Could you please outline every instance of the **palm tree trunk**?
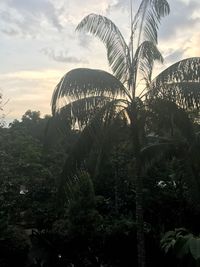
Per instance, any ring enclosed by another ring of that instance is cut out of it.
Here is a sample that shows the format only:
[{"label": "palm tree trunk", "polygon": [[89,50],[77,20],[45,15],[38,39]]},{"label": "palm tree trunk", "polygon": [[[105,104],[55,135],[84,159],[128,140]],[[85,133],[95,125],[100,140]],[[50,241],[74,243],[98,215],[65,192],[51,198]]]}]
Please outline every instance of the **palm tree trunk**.
[{"label": "palm tree trunk", "polygon": [[136,216],[137,234],[137,245],[138,267],[145,267],[145,246],[144,229],[143,210],[143,185],[142,178],[138,173],[136,177]]},{"label": "palm tree trunk", "polygon": [[133,175],[134,175],[136,191],[136,209],[135,213],[136,215],[137,237],[137,245],[138,267],[145,267],[145,246],[144,229],[143,208],[143,184],[142,169],[142,165],[140,155],[140,150],[141,148],[139,134],[137,122],[137,112],[135,108],[134,109],[132,115],[134,114],[134,115],[131,120],[132,138],[132,143],[134,152],[135,162],[134,166],[135,171]]}]

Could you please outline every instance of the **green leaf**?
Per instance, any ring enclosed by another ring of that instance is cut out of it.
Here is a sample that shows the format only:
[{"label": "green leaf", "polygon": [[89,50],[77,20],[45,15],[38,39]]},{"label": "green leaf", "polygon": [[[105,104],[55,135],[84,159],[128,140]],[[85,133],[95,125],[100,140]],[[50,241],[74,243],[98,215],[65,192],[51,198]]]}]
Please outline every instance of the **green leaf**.
[{"label": "green leaf", "polygon": [[58,84],[55,89],[53,94],[51,103],[52,107],[52,113],[55,114],[62,106],[67,104],[73,101],[81,99],[86,97],[97,96],[113,97],[118,96],[123,96],[126,94],[126,90],[122,83],[109,73],[101,70],[81,68],[77,69],[73,69],[66,74],[64,76]]},{"label": "green leaf", "polygon": [[100,151],[102,147],[102,143],[106,134],[106,128],[120,115],[115,111],[118,107],[118,103],[121,101],[116,99],[106,103],[103,107],[96,112],[89,122],[87,126],[80,133],[80,135],[77,141],[74,145],[69,154],[65,162],[61,177],[59,191],[62,196],[67,192],[69,194],[70,189],[73,182],[73,178],[76,171],[81,169],[85,167],[84,160],[90,152],[94,146]]},{"label": "green leaf", "polygon": [[200,238],[193,237],[189,239],[189,248],[192,255],[195,260],[199,260],[200,258]]},{"label": "green leaf", "polygon": [[77,26],[76,30],[81,31],[85,31],[92,34],[97,37],[106,45],[107,51],[107,56],[109,64],[111,67],[115,76],[124,83],[129,77],[129,73],[131,62],[130,58],[129,49],[121,33],[116,25],[109,19],[103,16],[95,14],[90,14],[84,18]]},{"label": "green leaf", "polygon": [[169,14],[170,10],[168,2],[165,0],[143,0],[141,3],[137,13],[136,14],[134,19],[132,29],[133,27],[133,35],[137,36],[137,48],[143,41],[147,40],[152,42],[157,45],[157,34],[158,26],[160,22],[161,18]]},{"label": "green leaf", "polygon": [[136,68],[135,69],[140,71],[142,75],[144,80],[146,81],[147,85],[150,83],[151,79],[154,62],[156,60],[162,63],[163,62],[163,58],[156,45],[152,42],[148,41],[145,41],[137,48],[134,59],[134,63],[136,66]]},{"label": "green leaf", "polygon": [[157,97],[164,98],[177,103],[180,106],[185,109],[189,109],[191,110],[200,107],[200,57],[196,57],[194,58],[188,58],[180,61],[172,65],[159,74],[152,82],[149,87],[149,92],[145,95],[148,97]]},{"label": "green leaf", "polygon": [[186,236],[182,236],[178,237],[174,246],[174,250],[175,254],[177,257],[177,258],[181,259],[187,255],[188,255],[189,251],[189,240],[191,236],[192,235],[188,235]]},{"label": "green leaf", "polygon": [[108,97],[100,96],[90,96],[92,97],[88,97],[76,100],[70,103],[63,107],[57,112],[56,116],[59,121],[64,124],[68,123],[70,126],[75,127],[79,126],[80,129],[86,126],[99,110],[100,109],[104,107],[107,103],[112,101],[112,99]]}]

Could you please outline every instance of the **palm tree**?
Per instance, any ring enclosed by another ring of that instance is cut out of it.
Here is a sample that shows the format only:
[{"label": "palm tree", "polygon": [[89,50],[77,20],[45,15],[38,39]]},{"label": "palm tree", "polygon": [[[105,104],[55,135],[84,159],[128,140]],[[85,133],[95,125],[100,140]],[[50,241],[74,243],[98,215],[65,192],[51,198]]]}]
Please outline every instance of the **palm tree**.
[{"label": "palm tree", "polygon": [[[106,45],[108,62],[113,72],[113,75],[102,70],[81,68],[72,70],[65,74],[54,90],[52,98],[52,113],[66,119],[73,127],[78,125],[82,132],[82,136],[88,140],[84,143],[80,140],[75,151],[74,157],[78,160],[81,149],[85,152],[92,144],[91,136],[96,138],[100,143],[103,139],[102,130],[102,126],[122,115],[127,121],[131,130],[131,140],[133,151],[133,178],[135,179],[136,193],[136,214],[137,230],[138,252],[138,267],[145,267],[144,231],[143,222],[142,192],[143,161],[142,157],[143,145],[142,135],[140,127],[143,119],[143,115],[145,108],[144,99],[151,99],[157,97],[162,98],[166,98],[175,102],[184,108],[195,108],[199,106],[199,100],[200,58],[190,58],[175,64],[167,69],[159,75],[152,81],[152,72],[155,59],[163,63],[163,58],[157,47],[157,31],[161,18],[169,14],[169,6],[167,0],[142,0],[138,10],[134,18],[131,18],[131,28],[129,45],[126,43],[120,31],[114,23],[106,17],[95,14],[91,14],[87,16],[81,21],[77,27],[77,31],[85,31],[99,38]],[[138,81],[142,79],[145,81],[146,85],[144,90],[138,95]],[[64,173],[70,170],[72,166],[72,162],[68,158],[68,162],[65,166]]]}]

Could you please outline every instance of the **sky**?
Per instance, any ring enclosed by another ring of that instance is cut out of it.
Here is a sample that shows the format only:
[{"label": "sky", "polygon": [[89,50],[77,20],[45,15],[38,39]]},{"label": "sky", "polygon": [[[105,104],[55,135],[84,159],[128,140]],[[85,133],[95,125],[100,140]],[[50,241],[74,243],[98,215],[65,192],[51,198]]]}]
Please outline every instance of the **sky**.
[{"label": "sky", "polygon": [[[117,25],[127,40],[130,32],[130,0],[15,0],[0,0],[0,91],[3,95],[4,101],[9,100],[5,107],[7,121],[18,119],[29,109],[36,111],[40,111],[42,115],[51,114],[50,104],[53,91],[56,85],[65,73],[72,69],[81,67],[103,69],[107,71],[111,71],[108,66],[106,56],[106,51],[104,45],[97,39],[82,33],[75,32],[76,27],[83,17],[91,13],[95,13],[107,16]],[[155,70],[155,74],[175,62],[188,57],[200,56],[200,0],[168,0],[171,11],[169,16],[163,19],[158,32],[158,46],[165,60],[163,65],[156,66]],[[136,10],[138,5],[138,0],[133,0],[133,9]]]}]

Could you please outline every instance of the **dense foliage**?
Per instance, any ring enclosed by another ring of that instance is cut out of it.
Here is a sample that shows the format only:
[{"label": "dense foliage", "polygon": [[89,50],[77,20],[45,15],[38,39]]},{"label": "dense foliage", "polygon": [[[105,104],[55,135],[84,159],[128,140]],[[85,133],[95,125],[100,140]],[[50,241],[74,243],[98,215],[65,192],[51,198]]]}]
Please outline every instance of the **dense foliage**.
[{"label": "dense foliage", "polygon": [[[98,150],[94,149],[87,156],[81,169],[68,183],[66,190],[67,199],[63,200],[64,208],[60,209],[60,199],[57,194],[59,179],[65,161],[75,144],[79,142],[79,131],[69,130],[63,134],[50,124],[51,117],[40,118],[39,112],[27,111],[23,116],[21,121],[15,121],[7,128],[0,128],[0,163],[1,169],[0,178],[1,182],[0,197],[0,260],[1,266],[9,267],[17,266],[130,266],[137,262],[136,247],[135,190],[135,182],[131,177],[132,165],[132,152],[128,138],[128,125],[121,121],[114,125],[102,158],[97,167],[96,161]],[[157,156],[152,161],[152,155],[148,155],[144,168],[146,169],[144,180],[144,211],[147,266],[176,266],[180,263],[184,266],[196,266],[198,259],[192,258],[187,260],[179,259],[171,246],[166,255],[162,247],[166,247],[169,242],[164,240],[161,247],[160,241],[165,232],[177,228],[184,227],[189,230],[188,238],[199,235],[200,204],[199,193],[200,172],[199,167],[199,132],[200,126],[191,114],[182,111],[194,135],[192,139],[186,139],[184,131],[181,133],[177,125],[173,124],[173,134],[177,144],[166,148],[165,153],[155,152]],[[155,111],[148,121],[149,133],[154,126],[154,134],[148,137],[153,139],[158,134],[168,137],[171,133],[171,129],[167,124],[163,125],[154,119]],[[54,139],[49,130],[52,126],[54,130]],[[113,140],[113,132],[117,133]],[[166,112],[159,117],[166,116]]]}]

